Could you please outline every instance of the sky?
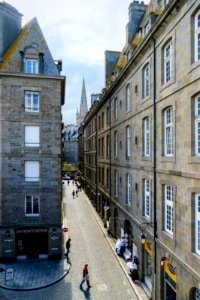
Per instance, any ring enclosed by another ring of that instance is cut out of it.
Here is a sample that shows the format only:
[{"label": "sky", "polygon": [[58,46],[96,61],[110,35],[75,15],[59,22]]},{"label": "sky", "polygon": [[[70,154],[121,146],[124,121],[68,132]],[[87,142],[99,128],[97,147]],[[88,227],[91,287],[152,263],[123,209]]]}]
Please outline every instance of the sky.
[{"label": "sky", "polygon": [[[66,76],[66,87],[65,104],[62,109],[63,119],[65,125],[70,124],[76,124],[76,111],[80,109],[80,104],[83,76],[85,80],[88,108],[89,110],[91,103],[91,93],[100,93],[105,84],[105,71],[104,54],[106,50],[110,50],[121,51],[125,45],[126,35],[126,25],[128,21],[128,7],[132,0],[37,0],[3,0],[14,6],[19,12],[23,14],[22,26],[36,16],[48,45],[54,59],[61,59],[63,64],[63,70],[61,74]],[[143,0],[147,5],[149,0]]]}]

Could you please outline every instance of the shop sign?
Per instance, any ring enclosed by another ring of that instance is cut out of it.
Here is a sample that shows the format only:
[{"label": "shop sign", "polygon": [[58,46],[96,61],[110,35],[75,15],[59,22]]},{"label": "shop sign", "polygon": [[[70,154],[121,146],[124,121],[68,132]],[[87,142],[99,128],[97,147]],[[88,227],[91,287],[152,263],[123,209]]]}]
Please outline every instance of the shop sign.
[{"label": "shop sign", "polygon": [[46,228],[33,228],[29,229],[20,229],[16,230],[16,234],[26,234],[41,233],[47,233],[48,231],[48,229]]},{"label": "shop sign", "polygon": [[63,232],[68,232],[68,228],[64,227],[66,228],[63,228]]},{"label": "shop sign", "polygon": [[144,245],[144,249],[148,252],[150,256],[152,256],[152,252],[151,245],[149,241],[150,240],[146,240]]},{"label": "shop sign", "polygon": [[175,269],[171,262],[170,261],[166,259],[164,262],[164,270],[170,277],[174,282],[176,282],[176,278]]}]

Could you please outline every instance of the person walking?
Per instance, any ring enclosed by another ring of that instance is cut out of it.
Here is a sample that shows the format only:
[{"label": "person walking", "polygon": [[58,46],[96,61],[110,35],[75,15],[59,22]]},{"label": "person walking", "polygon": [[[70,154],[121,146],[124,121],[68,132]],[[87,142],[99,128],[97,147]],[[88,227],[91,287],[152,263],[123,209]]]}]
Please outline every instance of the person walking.
[{"label": "person walking", "polygon": [[75,193],[74,189],[72,193],[73,199],[75,198]]},{"label": "person walking", "polygon": [[81,290],[82,289],[82,285],[86,280],[88,289],[92,287],[90,284],[89,279],[88,264],[85,264],[84,268],[83,269],[83,277],[82,281],[80,285]]},{"label": "person walking", "polygon": [[76,197],[78,197],[78,188],[76,191]]},{"label": "person walking", "polygon": [[70,252],[71,242],[71,238],[69,238],[66,242],[66,253],[64,254],[67,259]]}]

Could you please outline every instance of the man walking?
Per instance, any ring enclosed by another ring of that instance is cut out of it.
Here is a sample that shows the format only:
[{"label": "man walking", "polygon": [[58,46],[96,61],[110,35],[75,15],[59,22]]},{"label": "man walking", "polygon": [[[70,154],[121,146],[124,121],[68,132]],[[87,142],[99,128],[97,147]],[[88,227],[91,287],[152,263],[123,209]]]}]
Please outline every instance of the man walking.
[{"label": "man walking", "polygon": [[69,238],[66,243],[66,251],[65,256],[67,259],[70,251],[71,243],[71,239]]},{"label": "man walking", "polygon": [[88,289],[92,287],[90,284],[89,279],[88,264],[85,264],[84,268],[83,269],[83,277],[82,281],[80,285],[81,290],[82,289],[82,285],[86,280]]}]

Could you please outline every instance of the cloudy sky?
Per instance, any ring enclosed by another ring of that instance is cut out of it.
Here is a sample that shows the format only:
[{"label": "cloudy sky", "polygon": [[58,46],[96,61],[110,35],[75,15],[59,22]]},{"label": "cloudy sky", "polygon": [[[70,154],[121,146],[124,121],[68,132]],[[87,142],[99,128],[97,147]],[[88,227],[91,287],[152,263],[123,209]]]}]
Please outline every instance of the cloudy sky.
[{"label": "cloudy sky", "polygon": [[[128,7],[132,0],[36,0],[3,0],[14,6],[17,10],[23,14],[23,25],[36,16],[43,32],[54,59],[62,59],[63,63],[63,68],[62,75],[66,75],[66,91],[65,104],[63,108],[63,119],[65,124],[75,124],[77,107],[79,110],[83,75],[85,79],[88,107],[90,107],[90,94],[100,92],[104,86],[104,54],[105,50],[112,50],[121,51],[125,44],[125,28],[128,21]],[[150,0],[144,0],[146,4]]]}]

